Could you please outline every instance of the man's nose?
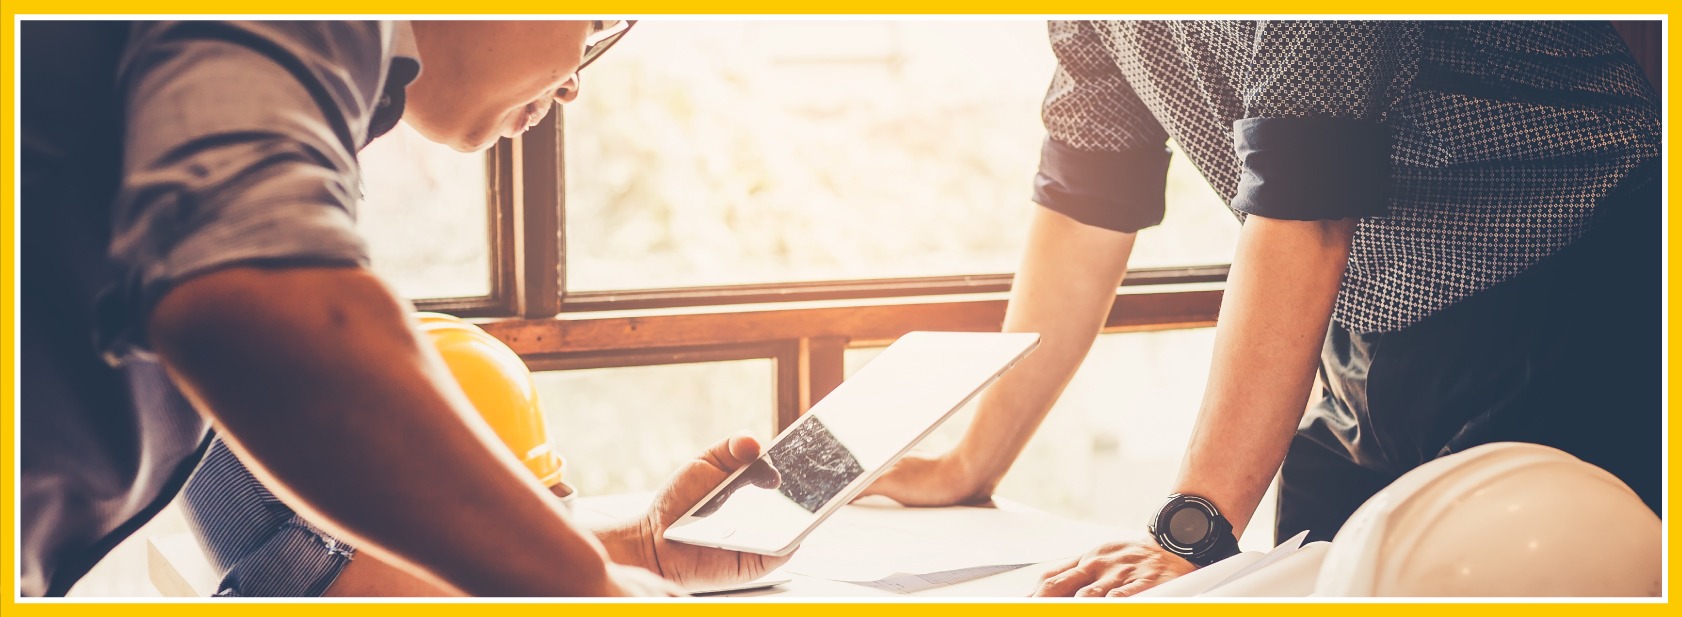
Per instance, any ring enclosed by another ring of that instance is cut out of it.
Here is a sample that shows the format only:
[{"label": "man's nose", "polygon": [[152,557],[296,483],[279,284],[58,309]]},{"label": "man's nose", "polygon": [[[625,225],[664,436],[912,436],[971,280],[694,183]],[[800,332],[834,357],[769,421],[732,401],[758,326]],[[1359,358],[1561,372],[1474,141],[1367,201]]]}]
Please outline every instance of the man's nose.
[{"label": "man's nose", "polygon": [[568,103],[576,99],[579,93],[580,87],[580,77],[575,73],[558,89],[555,98],[556,101],[562,104]]}]

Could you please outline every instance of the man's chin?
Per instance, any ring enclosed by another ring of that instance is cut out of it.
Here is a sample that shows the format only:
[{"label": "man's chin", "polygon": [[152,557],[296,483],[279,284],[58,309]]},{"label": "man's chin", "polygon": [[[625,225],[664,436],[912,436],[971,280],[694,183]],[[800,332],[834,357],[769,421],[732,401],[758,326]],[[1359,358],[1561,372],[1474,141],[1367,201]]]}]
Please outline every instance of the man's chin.
[{"label": "man's chin", "polygon": [[497,143],[499,137],[493,134],[471,134],[469,135],[454,135],[444,136],[440,139],[429,138],[436,142],[447,146],[461,153],[475,153],[485,151]]},{"label": "man's chin", "polygon": [[453,143],[445,142],[444,144],[461,153],[468,154],[482,152],[488,149],[496,143],[497,139],[493,138],[485,142],[476,144],[465,141],[466,140]]},{"label": "man's chin", "polygon": [[429,141],[445,146],[462,153],[475,153],[484,151],[494,145],[497,140],[497,136],[485,134],[468,134],[464,135],[434,130],[423,123],[410,122],[405,117],[405,122],[409,124],[414,130]]}]

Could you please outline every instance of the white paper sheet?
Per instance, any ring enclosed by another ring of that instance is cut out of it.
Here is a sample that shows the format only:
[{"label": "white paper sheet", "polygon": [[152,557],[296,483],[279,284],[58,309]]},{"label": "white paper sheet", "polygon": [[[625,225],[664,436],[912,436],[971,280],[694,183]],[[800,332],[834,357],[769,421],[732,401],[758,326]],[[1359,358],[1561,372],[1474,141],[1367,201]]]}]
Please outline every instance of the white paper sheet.
[{"label": "white paper sheet", "polygon": [[879,581],[904,573],[936,574],[987,566],[1014,566],[1073,558],[1105,542],[1126,536],[1117,528],[1072,521],[1041,513],[1006,509],[969,507],[932,509],[853,504],[843,508],[810,535],[784,569],[792,573],[838,581]]},{"label": "white paper sheet", "polygon": [[1300,549],[1308,534],[1306,529],[1276,547],[1260,559],[1243,568],[1210,587],[1205,592],[1211,591],[1232,582],[1258,571],[1282,560]]}]

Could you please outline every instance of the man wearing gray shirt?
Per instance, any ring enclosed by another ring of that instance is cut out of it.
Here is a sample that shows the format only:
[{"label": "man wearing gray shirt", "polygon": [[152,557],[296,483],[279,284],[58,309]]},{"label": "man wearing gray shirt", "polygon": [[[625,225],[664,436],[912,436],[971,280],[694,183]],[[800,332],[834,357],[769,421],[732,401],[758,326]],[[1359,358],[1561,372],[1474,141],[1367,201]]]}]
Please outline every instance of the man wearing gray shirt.
[{"label": "man wearing gray shirt", "polygon": [[[639,595],[676,593],[673,585],[638,567],[687,567],[690,580],[750,578],[773,564],[733,553],[657,544],[658,526],[639,526],[641,533],[599,536],[570,524],[561,504],[507,453],[406,319],[409,306],[368,270],[367,249],[353,227],[359,184],[358,150],[403,118],[429,139],[472,152],[535,125],[553,104],[577,97],[577,71],[625,31],[622,22],[57,22],[29,21],[21,26],[22,196],[20,589],[25,596],[62,595],[102,556],[170,501],[198,460],[211,423],[281,498],[337,534],[423,579],[474,595]],[[664,509],[682,510],[759,451],[750,437],[718,444],[677,476]]]}]

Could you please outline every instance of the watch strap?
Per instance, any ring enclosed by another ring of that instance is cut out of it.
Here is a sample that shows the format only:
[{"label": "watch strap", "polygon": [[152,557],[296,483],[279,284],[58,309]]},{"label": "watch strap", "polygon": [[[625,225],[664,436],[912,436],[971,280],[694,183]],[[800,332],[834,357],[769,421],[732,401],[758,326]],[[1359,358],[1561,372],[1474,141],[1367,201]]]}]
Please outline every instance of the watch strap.
[{"label": "watch strap", "polygon": [[1221,525],[1217,541],[1206,551],[1199,555],[1184,557],[1189,561],[1201,568],[1218,562],[1241,553],[1238,542],[1229,525]]}]

